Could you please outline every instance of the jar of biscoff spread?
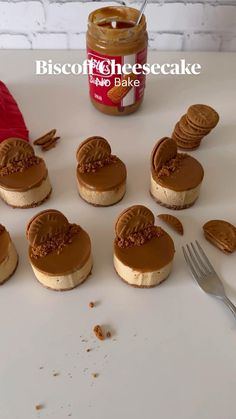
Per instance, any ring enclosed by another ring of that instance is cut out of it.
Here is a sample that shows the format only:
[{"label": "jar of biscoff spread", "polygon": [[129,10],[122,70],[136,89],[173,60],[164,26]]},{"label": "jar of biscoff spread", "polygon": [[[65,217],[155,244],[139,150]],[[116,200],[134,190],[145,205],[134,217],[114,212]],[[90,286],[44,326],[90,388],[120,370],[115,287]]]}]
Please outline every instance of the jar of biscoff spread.
[{"label": "jar of biscoff spread", "polygon": [[[136,9],[128,7],[106,7],[96,10],[90,14],[88,19],[87,42],[87,58],[91,65],[89,72],[89,81],[90,97],[93,104],[97,109],[104,113],[114,115],[124,115],[135,112],[139,107],[143,99],[145,84],[145,74],[136,74],[146,62],[147,58],[147,50],[148,38],[146,28],[146,20],[143,14],[140,23],[136,25],[140,12]],[[133,70],[134,65],[139,67],[138,71]]]}]

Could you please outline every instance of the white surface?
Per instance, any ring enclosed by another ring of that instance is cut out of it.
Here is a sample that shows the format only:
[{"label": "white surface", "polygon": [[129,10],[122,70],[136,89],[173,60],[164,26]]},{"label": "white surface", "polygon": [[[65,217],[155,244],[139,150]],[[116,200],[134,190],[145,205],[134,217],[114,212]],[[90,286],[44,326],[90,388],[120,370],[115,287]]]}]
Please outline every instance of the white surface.
[{"label": "white surface", "polygon": [[[145,102],[139,113],[123,118],[110,117],[97,112],[88,102],[86,77],[33,77],[35,57],[54,58],[60,61],[74,61],[82,59],[78,52],[1,52],[0,78],[6,82],[20,104],[33,139],[56,126],[62,139],[57,147],[44,155],[48,166],[53,187],[52,198],[39,209],[13,210],[0,201],[0,221],[9,228],[21,258],[16,275],[0,289],[1,342],[0,347],[0,419],[66,418],[70,414],[77,419],[153,419],[234,419],[236,415],[235,395],[236,381],[236,319],[221,303],[203,293],[192,279],[183,260],[180,246],[195,238],[199,240],[224,280],[228,296],[236,303],[235,254],[228,257],[204,240],[201,229],[202,224],[211,218],[222,218],[236,223],[235,180],[236,145],[235,140],[235,92],[236,56],[228,54],[185,54],[186,59],[200,62],[204,69],[201,76],[193,77],[152,77],[148,79]],[[221,122],[193,155],[199,159],[205,168],[205,176],[200,198],[193,208],[175,213],[184,224],[185,234],[182,238],[171,232],[177,250],[173,271],[169,279],[157,288],[148,290],[132,288],[120,281],[114,272],[112,264],[112,248],[114,221],[119,213],[128,206],[136,203],[147,205],[155,214],[166,212],[149,197],[149,155],[156,140],[171,133],[175,123],[190,104],[199,102],[211,104],[220,112]],[[53,207],[64,212],[72,222],[78,222],[90,233],[93,245],[94,267],[92,276],[81,286],[71,292],[59,293],[44,289],[35,278],[27,260],[26,223],[37,211]],[[86,204],[78,197],[75,175],[76,164],[75,151],[80,141],[92,135],[101,135],[109,140],[115,153],[126,162],[128,170],[128,191],[123,201],[111,208],[95,208]],[[108,326],[114,336],[101,343],[94,338],[92,328],[97,323]],[[178,60],[178,54],[161,54],[151,55],[154,61]],[[35,405],[41,403],[46,406],[39,413],[35,411]],[[93,310],[88,307],[90,300],[99,302]],[[96,379],[91,376],[93,372],[100,374]],[[59,376],[53,377],[53,371],[60,372]],[[93,348],[88,354],[86,348]]]}]

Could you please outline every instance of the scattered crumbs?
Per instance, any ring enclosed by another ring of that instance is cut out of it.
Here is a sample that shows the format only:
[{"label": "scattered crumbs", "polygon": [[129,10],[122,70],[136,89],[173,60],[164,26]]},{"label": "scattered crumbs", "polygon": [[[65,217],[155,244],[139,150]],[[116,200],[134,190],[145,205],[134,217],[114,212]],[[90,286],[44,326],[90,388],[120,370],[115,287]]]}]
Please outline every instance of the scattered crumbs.
[{"label": "scattered crumbs", "polygon": [[40,366],[39,369],[41,370],[45,367],[42,366]]},{"label": "scattered crumbs", "polygon": [[97,326],[94,326],[93,330],[95,334],[96,337],[100,340],[104,340],[104,335],[102,329],[100,325],[95,325]]},{"label": "scattered crumbs", "polygon": [[113,341],[117,341],[117,339],[115,338],[113,338]]},{"label": "scattered crumbs", "polygon": [[107,331],[106,336],[108,338],[112,337],[111,336],[111,332],[109,331]]},{"label": "scattered crumbs", "polygon": [[85,350],[87,351],[85,352],[90,352],[92,350],[89,348]]},{"label": "scattered crumbs", "polygon": [[68,413],[68,417],[71,417],[72,416],[71,412],[69,415]]},{"label": "scattered crumbs", "polygon": [[92,377],[95,378],[97,378],[98,377],[98,373],[92,373]]},{"label": "scattered crumbs", "polygon": [[38,411],[43,409],[45,407],[41,404],[37,404],[36,406],[35,404],[35,410],[37,410]]},{"label": "scattered crumbs", "polygon": [[59,376],[61,374],[58,372],[54,372],[53,375],[55,377]]},{"label": "scattered crumbs", "polygon": [[89,305],[90,308],[94,308],[95,307],[95,303],[94,302],[90,302]]},{"label": "scattered crumbs", "polygon": [[88,342],[87,339],[82,339],[81,342],[86,343]]}]

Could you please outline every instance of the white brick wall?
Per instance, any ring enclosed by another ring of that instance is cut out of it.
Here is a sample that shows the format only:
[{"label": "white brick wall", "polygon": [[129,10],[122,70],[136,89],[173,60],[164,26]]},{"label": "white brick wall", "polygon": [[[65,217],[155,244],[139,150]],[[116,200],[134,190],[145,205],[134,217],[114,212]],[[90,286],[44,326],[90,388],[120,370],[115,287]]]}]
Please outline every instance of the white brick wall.
[{"label": "white brick wall", "polygon": [[[87,17],[92,10],[107,5],[126,4],[140,9],[141,0],[88,1],[84,0],[0,0],[0,48],[15,48],[54,49],[59,48],[68,49],[84,48]],[[148,21],[149,39],[150,49],[177,50],[236,51],[236,0],[150,0],[145,13]]]}]

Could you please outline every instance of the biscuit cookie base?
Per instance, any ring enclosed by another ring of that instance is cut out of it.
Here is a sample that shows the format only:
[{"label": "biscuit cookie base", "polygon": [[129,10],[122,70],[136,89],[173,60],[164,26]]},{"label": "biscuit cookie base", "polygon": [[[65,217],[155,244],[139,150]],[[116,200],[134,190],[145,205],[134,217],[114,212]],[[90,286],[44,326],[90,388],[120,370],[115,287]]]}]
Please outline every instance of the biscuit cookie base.
[{"label": "biscuit cookie base", "polygon": [[[38,282],[46,288],[51,290],[60,292],[67,291],[71,290],[77,287],[86,281],[86,280],[90,275],[92,271],[92,259],[91,254],[89,258],[82,268],[70,274],[66,275],[56,276],[57,279],[53,276],[48,275],[43,273],[38,270],[31,264],[31,266]],[[54,287],[49,285],[49,284],[52,279],[55,281],[55,285],[62,281],[65,285],[68,281],[70,284],[62,286],[58,285]]]}]

